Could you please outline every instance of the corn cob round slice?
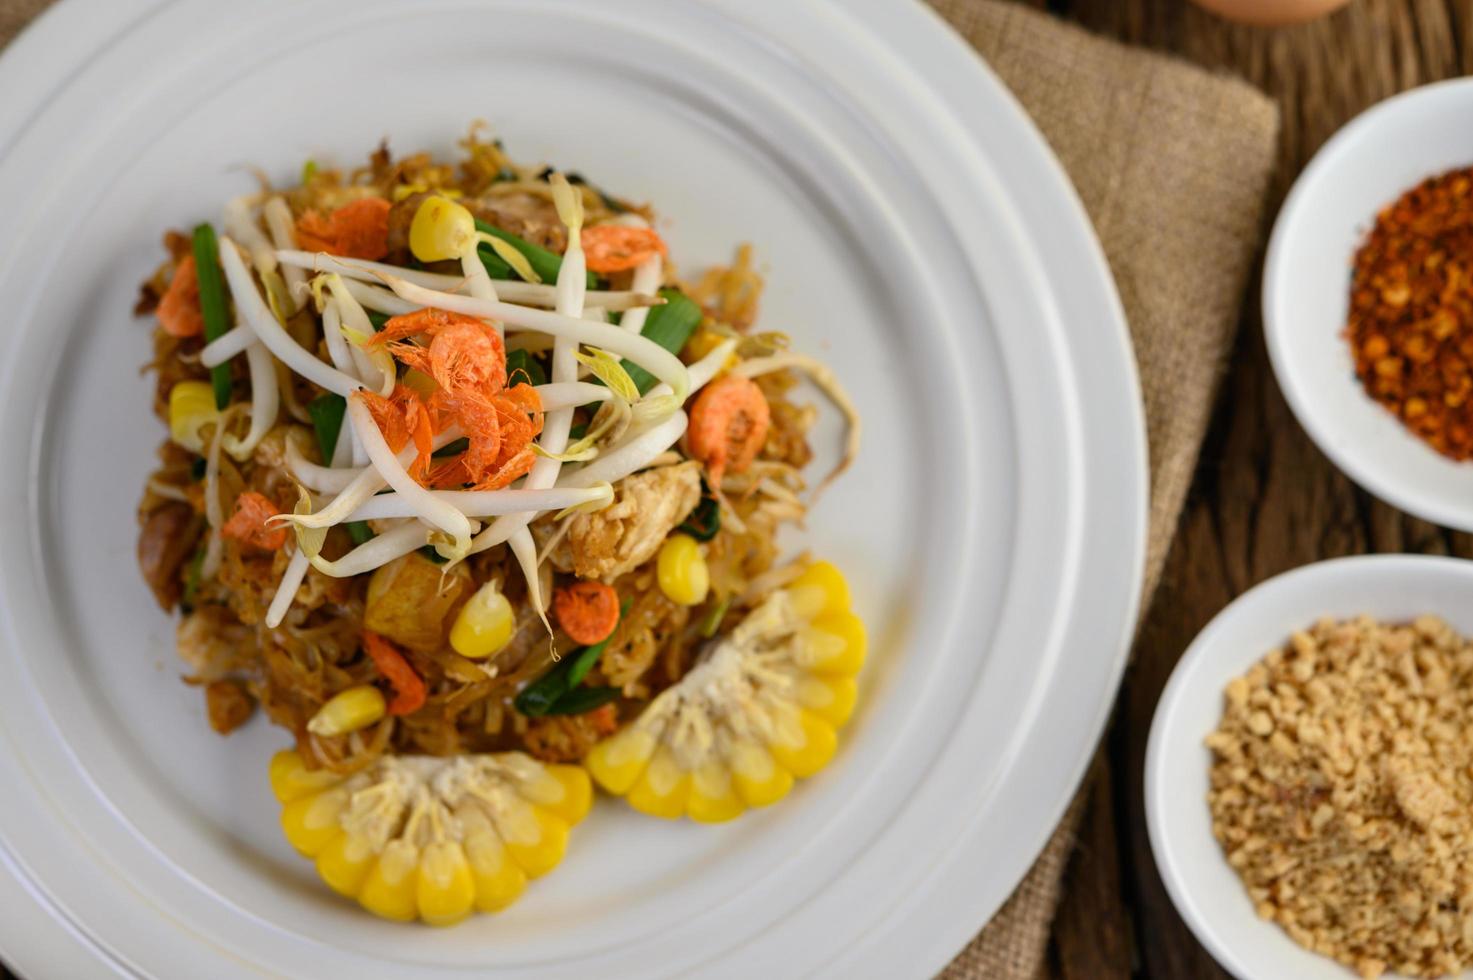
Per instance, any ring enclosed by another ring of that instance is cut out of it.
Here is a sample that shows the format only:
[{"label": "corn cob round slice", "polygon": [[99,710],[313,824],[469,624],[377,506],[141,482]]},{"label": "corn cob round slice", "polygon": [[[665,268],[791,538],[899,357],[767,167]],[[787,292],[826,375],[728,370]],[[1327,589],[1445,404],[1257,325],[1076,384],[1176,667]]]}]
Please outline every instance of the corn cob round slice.
[{"label": "corn cob round slice", "polygon": [[631,724],[594,746],[583,763],[598,784],[643,813],[672,819],[687,816],[701,822],[721,822],[785,797],[796,778],[812,777],[830,761],[837,747],[837,732],[853,711],[857,695],[856,677],[866,656],[864,624],[851,612],[848,585],[835,566],[821,561],[810,566],[792,584],[771,594],[676,684],[659,695]]},{"label": "corn cob round slice", "polygon": [[308,769],[297,751],[277,752],[270,765],[270,783],[283,808],[280,821],[287,840],[303,855],[314,860],[319,875],[335,892],[358,901],[366,910],[385,918],[451,926],[474,911],[494,912],[519,898],[528,880],[546,874],[562,860],[571,826],[582,820],[591,804],[591,786],[586,772],[577,766],[545,765],[519,752],[451,757],[387,756],[348,778]]}]

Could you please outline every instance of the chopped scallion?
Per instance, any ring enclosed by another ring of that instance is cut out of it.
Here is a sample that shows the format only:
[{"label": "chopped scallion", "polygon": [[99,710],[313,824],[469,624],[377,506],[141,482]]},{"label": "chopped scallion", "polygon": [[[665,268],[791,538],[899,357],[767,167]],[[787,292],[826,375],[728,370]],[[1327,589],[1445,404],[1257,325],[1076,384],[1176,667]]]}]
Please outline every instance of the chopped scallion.
[{"label": "chopped scallion", "polygon": [[[214,229],[209,223],[202,223],[193,230],[192,249],[195,263],[200,305],[206,342],[213,341],[227,332],[229,327],[224,284],[218,257],[218,244]],[[232,392],[231,369],[226,362],[211,369],[211,379],[218,410],[223,410],[229,405]]]},{"label": "chopped scallion", "polygon": [[346,410],[346,400],[333,392],[318,397],[307,405],[307,411],[312,420],[322,459],[326,463],[332,460]]},{"label": "chopped scallion", "polygon": [[[477,230],[501,239],[511,245],[525,256],[534,271],[547,283],[556,283],[563,259],[557,254],[478,219],[475,223]],[[478,253],[492,278],[510,279],[513,275],[510,267],[487,246],[481,246]],[[599,278],[590,271],[587,275],[587,288],[598,288]],[[506,270],[500,275],[493,271],[492,258]]]},{"label": "chopped scallion", "polygon": [[[554,665],[548,672],[521,691],[514,700],[517,710],[531,718],[553,714],[577,714],[593,709],[617,696],[617,688],[578,688],[580,684],[605,650],[617,629],[616,625],[615,631],[598,643],[581,648]],[[597,695],[603,700],[589,701],[595,695],[579,693],[583,691],[594,692],[613,692],[609,695]],[[621,622],[630,605],[627,600],[621,605],[620,616]]]},{"label": "chopped scallion", "polygon": [[507,387],[520,383],[525,383],[535,386],[548,383],[547,373],[541,363],[526,349],[516,349],[506,354],[506,363],[508,376]]},{"label": "chopped scallion", "polygon": [[[666,300],[665,304],[651,308],[641,334],[673,354],[678,354],[702,320],[702,313],[699,306],[679,291],[671,289],[661,289],[658,294]],[[646,370],[626,359],[621,363],[643,395],[657,383],[657,379]]]}]

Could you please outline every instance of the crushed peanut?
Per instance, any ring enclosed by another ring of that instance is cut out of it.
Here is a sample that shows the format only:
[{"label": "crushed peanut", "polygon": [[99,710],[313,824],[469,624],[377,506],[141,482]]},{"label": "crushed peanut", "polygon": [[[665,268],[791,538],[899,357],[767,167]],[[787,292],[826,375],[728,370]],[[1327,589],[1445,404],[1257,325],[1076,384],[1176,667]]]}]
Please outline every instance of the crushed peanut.
[{"label": "crushed peanut", "polygon": [[1412,977],[1437,977],[1473,968],[1473,645],[1436,617],[1422,616],[1409,625],[1387,625],[1363,616],[1350,622],[1323,620],[1227,684],[1222,722],[1206,741],[1214,756],[1208,797],[1216,836],[1262,917],[1277,923],[1300,945],[1351,967],[1370,980],[1389,970]]}]

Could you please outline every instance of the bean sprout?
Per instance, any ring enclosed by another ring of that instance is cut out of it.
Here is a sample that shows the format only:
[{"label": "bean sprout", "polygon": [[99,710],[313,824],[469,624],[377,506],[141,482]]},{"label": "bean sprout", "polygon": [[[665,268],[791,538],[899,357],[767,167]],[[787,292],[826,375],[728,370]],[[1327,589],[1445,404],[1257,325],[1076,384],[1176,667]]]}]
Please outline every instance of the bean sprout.
[{"label": "bean sprout", "polygon": [[228,201],[225,206],[223,223],[228,235],[237,240],[247,251],[254,266],[263,273],[274,270],[277,265],[275,251],[271,242],[260,229],[251,210],[259,203],[262,194],[258,193],[236,197]]},{"label": "bean sprout", "polygon": [[266,628],[274,629],[280,625],[307,573],[310,563],[307,554],[298,547],[290,560],[269,606],[265,619]]},{"label": "bean sprout", "polygon": [[[435,499],[451,506],[470,517],[483,518],[529,511],[555,511],[586,505],[606,503],[612,500],[613,493],[611,485],[603,484],[594,487],[541,489],[528,488],[487,491],[428,491]],[[419,516],[419,511],[396,493],[372,495],[350,514],[347,520],[376,520]]]},{"label": "bean sprout", "polygon": [[253,343],[246,349],[252,394],[250,429],[244,439],[237,439],[227,433],[224,439],[224,447],[236,460],[244,460],[250,456],[261,441],[275,425],[279,411],[279,401],[274,362],[269,353],[261,343]]},{"label": "bean sprout", "polygon": [[494,302],[428,289],[391,274],[380,277],[398,295],[405,299],[453,312],[500,321],[509,329],[534,330],[577,343],[600,347],[630,360],[670,386],[672,391],[683,400],[689,390],[689,376],[685,366],[675,355],[645,337],[631,333],[611,324],[600,324],[565,314],[498,301]]},{"label": "bean sprout", "polygon": [[440,501],[411,477],[390,449],[362,398],[349,396],[347,406],[347,417],[373,468],[408,503],[414,507],[416,516],[457,539],[468,538],[471,532],[467,516],[450,504]]},{"label": "bean sprout", "polygon": [[[281,196],[277,195],[268,199],[262,209],[264,222],[274,244],[277,249],[292,249],[295,244],[295,227],[289,206]],[[288,288],[288,295],[298,297],[306,279],[305,272],[300,267],[288,266],[283,269],[283,276]],[[273,252],[273,259],[277,258]]]},{"label": "bean sprout", "polygon": [[[656,250],[635,268],[631,283],[631,290],[641,293],[656,293],[663,279],[663,256]],[[648,315],[648,309],[634,309],[621,319],[620,327],[632,333],[638,334],[642,332]],[[617,217],[611,223],[633,227],[649,228],[648,222],[640,215],[631,212]]]},{"label": "bean sprout", "polygon": [[239,315],[271,353],[298,374],[321,387],[346,397],[362,386],[359,381],[323,362],[300,346],[277,321],[262,299],[240,257],[234,242],[227,237],[221,237],[220,258]]}]

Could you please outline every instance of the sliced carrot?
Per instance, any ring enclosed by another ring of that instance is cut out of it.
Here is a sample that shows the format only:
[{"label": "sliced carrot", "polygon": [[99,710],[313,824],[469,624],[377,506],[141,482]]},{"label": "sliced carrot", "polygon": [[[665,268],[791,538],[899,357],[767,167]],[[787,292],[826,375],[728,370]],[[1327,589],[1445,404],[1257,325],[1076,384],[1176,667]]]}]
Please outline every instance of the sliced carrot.
[{"label": "sliced carrot", "polygon": [[406,715],[417,711],[426,702],[427,690],[423,680],[394,645],[375,632],[365,630],[362,635],[364,649],[381,675],[388,681],[395,694],[386,707],[390,715]]},{"label": "sliced carrot", "polygon": [[580,580],[570,585],[558,588],[554,594],[553,607],[560,626],[576,643],[587,645],[598,643],[610,636],[618,624],[620,616],[619,598],[613,587],[596,581]]},{"label": "sliced carrot", "polygon": [[651,229],[607,224],[582,228],[580,239],[588,269],[598,273],[611,273],[632,269],[654,254],[668,255],[667,246],[661,237]]},{"label": "sliced carrot", "polygon": [[323,251],[334,255],[371,260],[382,259],[388,252],[388,220],[391,203],[383,198],[366,197],[356,200],[324,216],[315,211],[306,211],[297,222],[296,234],[299,247],[311,251]]},{"label": "sliced carrot", "polygon": [[178,263],[168,286],[155,311],[164,331],[176,337],[196,336],[202,333],[204,324],[200,302],[194,255],[188,254]]},{"label": "sliced carrot", "polygon": [[690,412],[690,422],[686,437],[689,454],[707,467],[710,485],[718,488],[725,472],[741,473],[751,465],[764,443],[770,422],[770,408],[759,386],[749,378],[727,374],[707,385],[697,396]]},{"label": "sliced carrot", "polygon": [[244,491],[237,497],[234,513],[221,528],[221,534],[239,541],[248,546],[266,551],[273,551],[281,548],[286,542],[288,533],[286,527],[268,525],[267,521],[281,512],[270,499],[255,491]]}]

